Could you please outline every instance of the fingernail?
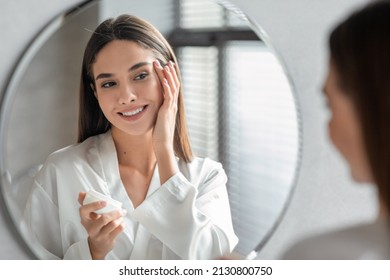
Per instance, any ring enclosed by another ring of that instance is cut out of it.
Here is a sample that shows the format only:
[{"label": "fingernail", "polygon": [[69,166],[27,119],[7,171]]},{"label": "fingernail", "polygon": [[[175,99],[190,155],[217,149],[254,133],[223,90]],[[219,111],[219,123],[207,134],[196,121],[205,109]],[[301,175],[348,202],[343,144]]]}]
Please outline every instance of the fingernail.
[{"label": "fingernail", "polygon": [[161,68],[161,64],[160,64],[159,60],[155,60],[154,62],[155,66],[156,66]]},{"label": "fingernail", "polygon": [[107,202],[105,201],[100,201],[100,205],[103,207],[107,205]]},{"label": "fingernail", "polygon": [[170,70],[168,66],[165,66],[165,70],[169,72],[170,72]]},{"label": "fingernail", "polygon": [[169,61],[169,64],[172,68],[174,66],[174,62],[173,61]]},{"label": "fingernail", "polygon": [[124,209],[122,209],[122,213],[124,217],[127,213],[128,212]]}]

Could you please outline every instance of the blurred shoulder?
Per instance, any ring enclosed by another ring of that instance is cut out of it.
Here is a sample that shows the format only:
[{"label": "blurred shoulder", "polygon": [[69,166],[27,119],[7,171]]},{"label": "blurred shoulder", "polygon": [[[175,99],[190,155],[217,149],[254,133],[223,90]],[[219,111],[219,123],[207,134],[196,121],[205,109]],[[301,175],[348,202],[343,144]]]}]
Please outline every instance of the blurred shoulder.
[{"label": "blurred shoulder", "polygon": [[321,234],[313,235],[307,238],[302,239],[294,244],[282,255],[282,259],[317,259],[330,260],[334,259],[338,260],[343,259],[355,260],[360,259],[386,259],[390,258],[390,232],[388,222],[383,220],[379,220],[371,223],[365,223],[359,224],[349,227],[331,231]]}]

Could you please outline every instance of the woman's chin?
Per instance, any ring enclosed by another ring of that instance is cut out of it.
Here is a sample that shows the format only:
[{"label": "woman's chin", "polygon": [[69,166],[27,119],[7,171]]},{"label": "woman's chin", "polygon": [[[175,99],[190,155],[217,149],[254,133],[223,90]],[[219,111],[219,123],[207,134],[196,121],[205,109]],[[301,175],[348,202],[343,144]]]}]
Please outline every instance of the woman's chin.
[{"label": "woman's chin", "polygon": [[125,127],[114,127],[114,130],[117,130],[117,134],[123,134],[129,136],[137,137],[149,135],[153,132],[153,126],[151,125],[147,127],[138,127],[140,128],[132,127],[133,128]]}]

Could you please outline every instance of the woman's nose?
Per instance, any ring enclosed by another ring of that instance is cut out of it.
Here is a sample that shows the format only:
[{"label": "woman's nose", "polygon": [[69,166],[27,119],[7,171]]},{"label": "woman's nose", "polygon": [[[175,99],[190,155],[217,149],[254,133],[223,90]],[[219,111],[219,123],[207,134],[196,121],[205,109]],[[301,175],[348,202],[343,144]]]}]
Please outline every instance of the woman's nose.
[{"label": "woman's nose", "polygon": [[134,90],[131,86],[127,85],[125,86],[124,86],[120,89],[120,93],[118,102],[121,104],[127,104],[133,102],[137,99],[137,97]]}]

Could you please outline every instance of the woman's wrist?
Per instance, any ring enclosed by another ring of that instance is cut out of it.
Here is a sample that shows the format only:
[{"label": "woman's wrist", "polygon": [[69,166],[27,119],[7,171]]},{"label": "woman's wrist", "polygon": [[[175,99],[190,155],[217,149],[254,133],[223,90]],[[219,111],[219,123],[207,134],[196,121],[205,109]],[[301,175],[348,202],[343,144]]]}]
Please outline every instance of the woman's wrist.
[{"label": "woman's wrist", "polygon": [[103,260],[105,259],[105,255],[99,254],[94,251],[91,245],[91,241],[89,237],[88,238],[88,243],[90,250],[90,252],[92,260]]},{"label": "woman's wrist", "polygon": [[165,182],[179,171],[179,170],[174,152],[173,148],[171,147],[160,147],[157,149],[155,149],[155,153],[157,161],[160,178],[160,182],[162,186]]}]

